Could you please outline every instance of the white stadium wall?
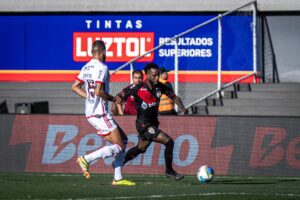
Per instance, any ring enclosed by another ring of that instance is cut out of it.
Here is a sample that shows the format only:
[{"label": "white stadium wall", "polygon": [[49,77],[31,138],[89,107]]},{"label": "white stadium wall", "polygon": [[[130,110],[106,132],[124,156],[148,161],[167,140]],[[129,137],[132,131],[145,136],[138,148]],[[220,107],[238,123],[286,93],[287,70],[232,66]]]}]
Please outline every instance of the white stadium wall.
[{"label": "white stadium wall", "polygon": [[[109,11],[107,12],[116,11],[140,12],[147,11],[194,11],[199,12],[208,11],[220,11],[229,10],[237,6],[250,2],[249,0],[200,0],[184,0],[186,1],[178,0],[160,0],[159,3],[154,3],[156,0],[121,0],[107,1],[99,0],[62,0],[58,1],[38,0],[0,0],[0,11],[8,12],[15,11],[13,12],[25,11],[30,12],[35,11],[39,12],[50,11],[78,11],[82,12],[89,11]],[[300,1],[296,0],[257,0],[259,10],[264,11],[300,11]]]}]

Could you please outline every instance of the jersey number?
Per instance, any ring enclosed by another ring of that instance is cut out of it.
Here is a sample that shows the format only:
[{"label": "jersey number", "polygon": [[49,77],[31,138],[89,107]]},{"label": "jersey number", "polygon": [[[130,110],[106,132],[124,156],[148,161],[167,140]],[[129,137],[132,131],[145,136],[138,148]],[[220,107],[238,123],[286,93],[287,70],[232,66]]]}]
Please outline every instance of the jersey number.
[{"label": "jersey number", "polygon": [[95,90],[96,86],[94,80],[89,79],[87,80],[88,86],[89,99],[94,98],[95,98]]}]

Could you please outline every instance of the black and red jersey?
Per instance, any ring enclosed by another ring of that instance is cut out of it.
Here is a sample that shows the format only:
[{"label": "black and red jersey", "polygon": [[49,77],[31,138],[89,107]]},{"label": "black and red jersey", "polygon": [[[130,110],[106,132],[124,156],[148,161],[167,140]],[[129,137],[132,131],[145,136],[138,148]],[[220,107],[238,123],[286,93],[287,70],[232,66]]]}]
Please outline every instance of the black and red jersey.
[{"label": "black and red jersey", "polygon": [[150,89],[145,82],[143,82],[139,84],[132,87],[128,87],[124,89],[123,90],[120,94],[123,100],[126,100],[131,95],[134,97],[135,101],[135,105],[137,109],[137,119],[138,121],[156,123],[158,122],[158,108],[161,94],[165,94],[171,98],[174,99],[175,95],[173,91],[165,85],[159,82]]}]

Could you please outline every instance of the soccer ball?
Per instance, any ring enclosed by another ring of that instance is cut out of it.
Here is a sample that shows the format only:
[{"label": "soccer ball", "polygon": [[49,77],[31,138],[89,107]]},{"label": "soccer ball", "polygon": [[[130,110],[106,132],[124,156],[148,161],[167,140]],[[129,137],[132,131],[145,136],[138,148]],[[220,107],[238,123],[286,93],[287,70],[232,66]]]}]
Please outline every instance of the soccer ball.
[{"label": "soccer ball", "polygon": [[197,176],[198,180],[202,182],[202,183],[206,183],[212,181],[212,180],[214,177],[214,172],[213,168],[206,165],[204,165],[200,167],[197,172]]}]

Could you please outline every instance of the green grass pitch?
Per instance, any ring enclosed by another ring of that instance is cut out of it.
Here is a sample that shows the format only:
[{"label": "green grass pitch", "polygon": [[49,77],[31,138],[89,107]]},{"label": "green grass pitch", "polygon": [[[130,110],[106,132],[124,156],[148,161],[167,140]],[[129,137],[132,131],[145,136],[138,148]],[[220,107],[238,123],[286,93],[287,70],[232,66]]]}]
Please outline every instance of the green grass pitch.
[{"label": "green grass pitch", "polygon": [[198,199],[205,200],[224,200],[229,199],[236,200],[241,199],[245,200],[250,199],[256,200],[281,199],[300,199],[300,177],[254,177],[232,176],[215,176],[214,180],[208,184],[201,184],[196,178],[196,176],[186,176],[182,181],[177,181],[158,175],[126,175],[127,179],[135,181],[138,185],[133,187],[115,186],[111,186],[112,175],[92,174],[92,178],[88,180],[78,174],[35,174],[13,173],[0,173],[0,199],[33,199],[38,200],[42,199],[75,200],[96,200],[100,199],[111,200],[118,199],[122,200],[133,199],[177,200],[194,200]]}]

